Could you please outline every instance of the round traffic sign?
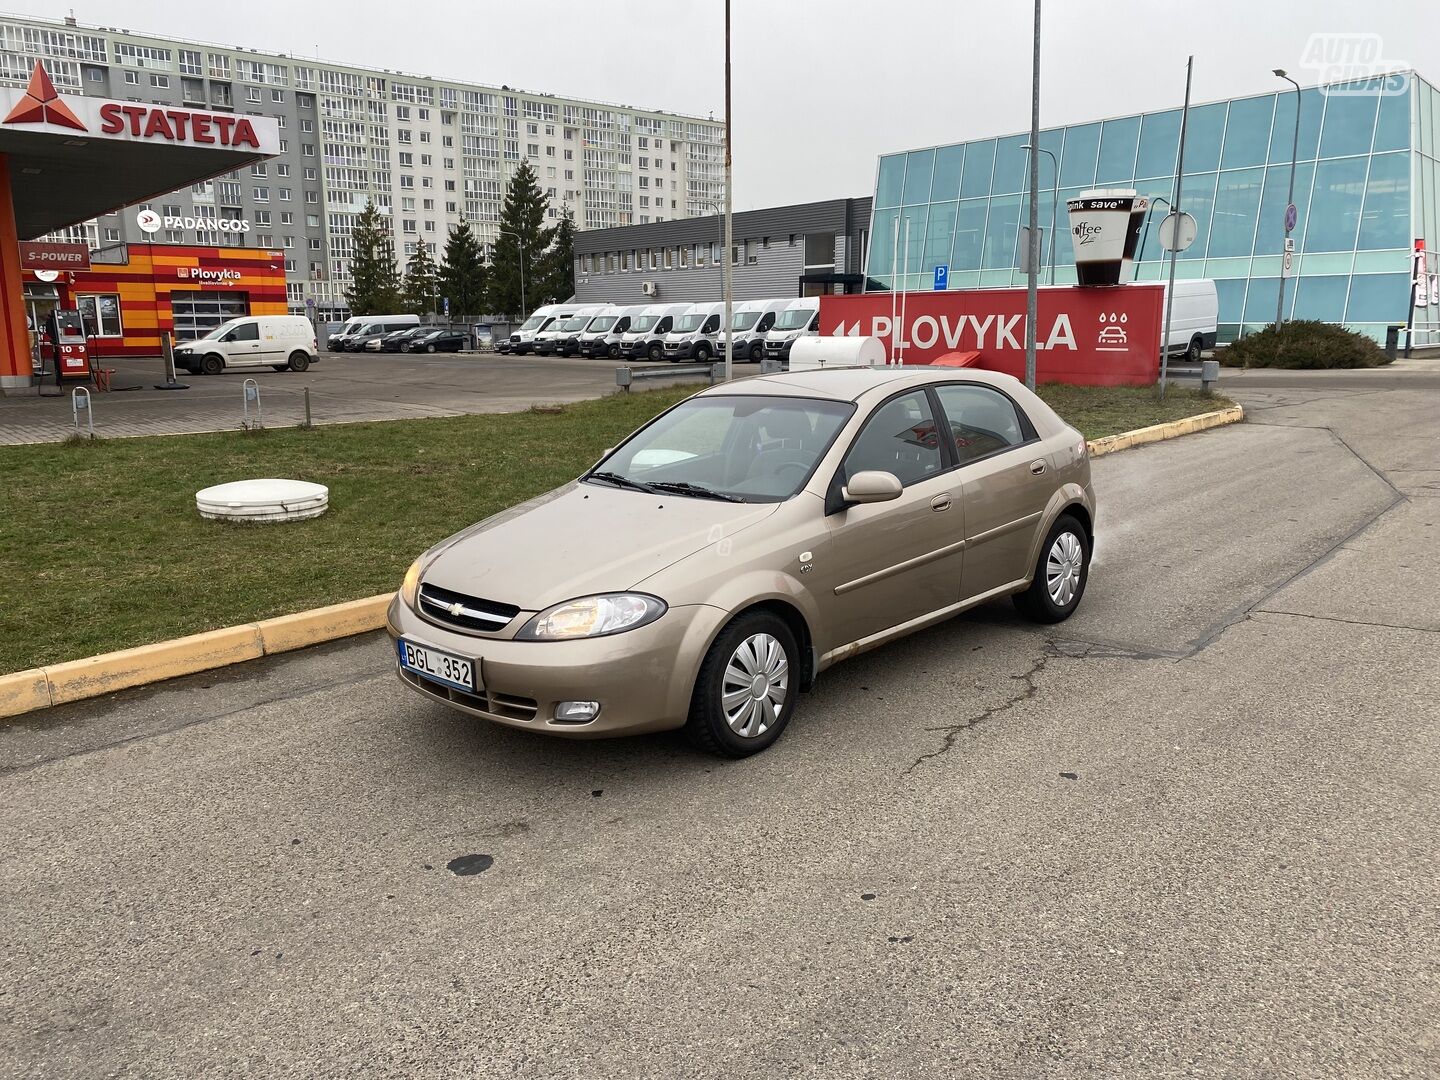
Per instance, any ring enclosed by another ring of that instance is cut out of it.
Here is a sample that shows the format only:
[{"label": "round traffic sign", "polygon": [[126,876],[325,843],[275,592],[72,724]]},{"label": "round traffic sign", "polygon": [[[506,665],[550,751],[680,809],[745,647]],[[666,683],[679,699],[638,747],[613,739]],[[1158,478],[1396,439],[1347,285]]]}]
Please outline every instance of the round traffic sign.
[{"label": "round traffic sign", "polygon": [[1293,202],[1287,205],[1285,213],[1285,231],[1288,233],[1294,230],[1298,220],[1298,213],[1296,205]]},{"label": "round traffic sign", "polygon": [[1184,251],[1195,241],[1198,231],[1195,217],[1183,211],[1178,213],[1172,211],[1162,221],[1159,227],[1159,241],[1162,248],[1167,251]]}]

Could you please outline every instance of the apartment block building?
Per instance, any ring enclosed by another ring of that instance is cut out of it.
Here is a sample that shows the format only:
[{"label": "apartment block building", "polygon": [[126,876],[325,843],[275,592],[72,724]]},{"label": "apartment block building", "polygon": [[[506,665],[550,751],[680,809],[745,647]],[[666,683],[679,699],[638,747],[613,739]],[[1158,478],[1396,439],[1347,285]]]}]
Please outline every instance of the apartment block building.
[{"label": "apartment block building", "polygon": [[[329,319],[343,317],[354,221],[370,198],[390,218],[401,262],[422,242],[438,251],[453,226],[468,220],[483,244],[495,244],[505,187],[520,162],[528,160],[549,200],[552,219],[568,207],[580,230],[662,222],[710,213],[723,199],[723,124],[710,119],[292,56],[62,21],[0,15],[0,85],[24,86],[41,59],[59,92],[276,117],[283,131],[279,157],[72,228],[62,238],[95,247],[140,243],[268,248],[284,252],[288,302],[293,312]],[[140,229],[135,214],[144,208],[161,215],[162,228],[151,234]]]}]

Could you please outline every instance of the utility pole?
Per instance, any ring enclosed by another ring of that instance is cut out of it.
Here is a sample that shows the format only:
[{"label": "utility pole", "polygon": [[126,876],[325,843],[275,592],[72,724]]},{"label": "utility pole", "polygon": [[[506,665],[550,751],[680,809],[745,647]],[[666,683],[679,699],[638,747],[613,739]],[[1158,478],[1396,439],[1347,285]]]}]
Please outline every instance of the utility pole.
[{"label": "utility pole", "polygon": [[[1294,190],[1298,150],[1302,101],[1300,85],[1283,69],[1273,69],[1273,74],[1294,86],[1295,98],[1295,121],[1292,148],[1292,158],[1289,176],[1289,190],[1285,212],[1284,230],[1285,248],[1289,247],[1292,224],[1290,207],[1294,204]],[[1277,298],[1277,316],[1275,322],[1277,333],[1283,325],[1283,306],[1287,276],[1282,267],[1279,285],[1279,294]]]},{"label": "utility pole", "polygon": [[725,0],[725,51],[724,64],[725,126],[724,165],[725,205],[723,268],[725,356],[724,377],[727,382],[733,378],[733,334],[731,325],[733,312],[733,268],[731,254],[733,244],[732,143],[731,80],[731,0]]},{"label": "utility pole", "polygon": [[[1188,110],[1190,101],[1193,70],[1193,54],[1187,58],[1186,85],[1180,132],[1173,200],[1171,213],[1176,216],[1177,226],[1180,219],[1185,147],[1188,127]],[[1167,383],[1169,346],[1173,311],[1174,289],[1178,256],[1177,245],[1172,244],[1170,255],[1169,283],[1166,295],[1165,325],[1161,345],[1161,360],[1159,389],[1160,397],[1164,398]]]},{"label": "utility pole", "polygon": [[[1032,390],[1036,387],[1036,366],[1039,266],[1041,249],[1038,227],[1038,204],[1039,168],[1038,155],[1032,151],[1029,155],[1029,188],[1028,227],[1025,385]],[[1041,0],[1035,0],[1032,70],[1032,99],[1030,145],[1038,148],[1040,131],[1040,84]]]}]

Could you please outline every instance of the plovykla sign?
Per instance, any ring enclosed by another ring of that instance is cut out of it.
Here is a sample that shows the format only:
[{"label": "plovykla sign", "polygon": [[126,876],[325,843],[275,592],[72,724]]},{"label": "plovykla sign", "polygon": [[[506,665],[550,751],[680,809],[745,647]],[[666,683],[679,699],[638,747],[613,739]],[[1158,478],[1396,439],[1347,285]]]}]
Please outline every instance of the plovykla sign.
[{"label": "plovykla sign", "polygon": [[1083,286],[1113,286],[1128,280],[1149,200],[1130,189],[1099,189],[1080,193],[1079,197],[1067,201],[1067,206],[1079,284]]}]

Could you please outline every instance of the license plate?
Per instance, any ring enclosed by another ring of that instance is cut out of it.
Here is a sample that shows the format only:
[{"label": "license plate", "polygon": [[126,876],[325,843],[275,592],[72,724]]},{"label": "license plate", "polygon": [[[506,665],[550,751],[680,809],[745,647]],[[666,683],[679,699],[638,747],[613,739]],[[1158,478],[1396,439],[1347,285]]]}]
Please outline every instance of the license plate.
[{"label": "license plate", "polygon": [[427,679],[473,693],[475,689],[474,661],[427,646],[423,646],[401,638],[397,643],[399,662],[403,668]]}]

